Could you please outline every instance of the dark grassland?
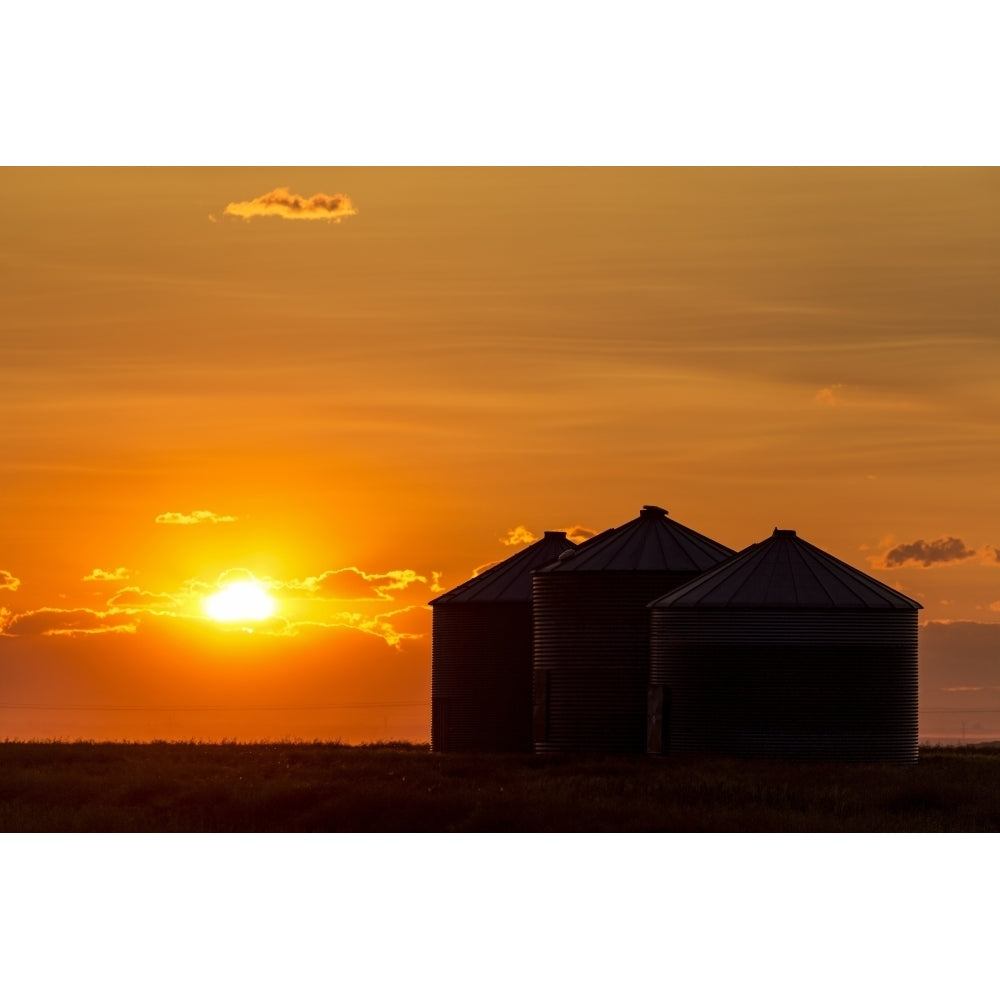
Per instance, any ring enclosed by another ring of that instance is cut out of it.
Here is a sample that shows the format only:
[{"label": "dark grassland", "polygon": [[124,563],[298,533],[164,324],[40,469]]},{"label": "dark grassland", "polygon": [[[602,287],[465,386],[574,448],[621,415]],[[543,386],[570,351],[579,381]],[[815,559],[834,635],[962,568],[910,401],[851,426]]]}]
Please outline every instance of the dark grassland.
[{"label": "dark grassland", "polygon": [[453,832],[646,831],[683,832],[983,832],[1000,830],[1000,746],[922,749],[917,766],[842,764],[700,758],[431,754],[426,745],[382,744],[354,747],[325,743],[214,744],[178,743],[0,742],[0,831],[39,832]]}]

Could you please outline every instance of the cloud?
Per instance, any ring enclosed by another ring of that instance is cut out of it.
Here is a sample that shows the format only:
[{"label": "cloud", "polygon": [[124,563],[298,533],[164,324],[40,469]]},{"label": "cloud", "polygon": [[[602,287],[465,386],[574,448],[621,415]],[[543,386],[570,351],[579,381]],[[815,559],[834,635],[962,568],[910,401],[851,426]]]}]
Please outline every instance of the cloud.
[{"label": "cloud", "polygon": [[1000,549],[991,545],[985,545],[981,551],[981,562],[985,565],[1000,566]]},{"label": "cloud", "polygon": [[345,612],[338,616],[338,624],[381,638],[390,646],[399,649],[403,640],[415,640],[425,637],[429,626],[427,606],[413,605],[373,616],[367,616],[357,613]]},{"label": "cloud", "polygon": [[85,581],[122,581],[130,578],[130,571],[124,567],[119,567],[114,570],[108,571],[99,568],[95,568],[92,572],[81,578]]},{"label": "cloud", "polygon": [[888,550],[880,560],[876,557],[875,564],[883,568],[901,567],[908,564],[928,567],[958,562],[973,557],[977,552],[967,547],[961,539],[948,536],[929,541],[919,539],[911,543],[898,545]]},{"label": "cloud", "polygon": [[133,608],[174,608],[180,606],[178,601],[166,594],[156,594],[141,590],[137,587],[126,587],[114,594],[107,602],[108,607]]},{"label": "cloud", "polygon": [[413,570],[391,570],[384,573],[368,573],[354,566],[328,571],[300,580],[272,584],[278,588],[306,594],[311,597],[342,600],[366,600],[389,601],[394,600],[392,592],[403,590],[415,583],[428,583],[427,578]]},{"label": "cloud", "polygon": [[537,540],[533,533],[523,525],[519,525],[514,528],[509,529],[506,536],[499,539],[504,545],[509,546],[532,543]]},{"label": "cloud", "polygon": [[848,388],[847,384],[837,383],[823,388],[814,397],[814,401],[830,406],[840,405],[843,401],[839,394],[840,390]]},{"label": "cloud", "polygon": [[566,535],[569,540],[579,544],[597,535],[598,531],[579,525],[572,525],[574,526],[558,529],[565,531]]},{"label": "cloud", "polygon": [[88,609],[58,609],[45,607],[40,609],[10,616],[4,621],[3,634],[8,636],[55,635],[73,636],[116,632],[135,633],[136,625],[131,612],[115,609],[105,612],[95,611]]},{"label": "cloud", "polygon": [[167,512],[156,516],[154,523],[180,525],[189,525],[205,523],[228,523],[235,522],[237,518],[230,515],[219,515],[207,510],[196,510],[188,514],[176,512]]},{"label": "cloud", "polygon": [[225,209],[225,214],[241,217],[248,221],[256,216],[275,216],[286,219],[305,220],[322,220],[340,223],[341,219],[358,214],[348,196],[341,194],[330,195],[319,193],[307,197],[291,194],[287,188],[280,187],[249,201],[229,203]]},{"label": "cloud", "polygon": [[0,570],[0,589],[7,589],[13,591],[17,590],[20,585],[21,581],[11,573],[5,570]]},{"label": "cloud", "polygon": [[480,565],[474,568],[471,574],[472,579],[473,578],[477,577],[491,568],[499,564],[503,560],[495,560]]}]

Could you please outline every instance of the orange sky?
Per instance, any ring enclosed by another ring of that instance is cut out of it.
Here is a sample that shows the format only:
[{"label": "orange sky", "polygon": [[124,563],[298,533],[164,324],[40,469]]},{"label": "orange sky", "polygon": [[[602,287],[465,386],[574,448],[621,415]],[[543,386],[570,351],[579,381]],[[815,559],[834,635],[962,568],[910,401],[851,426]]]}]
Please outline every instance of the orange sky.
[{"label": "orange sky", "polygon": [[[1000,171],[989,169],[882,169],[5,168],[0,174],[0,609],[0,737],[427,739],[430,691],[429,598],[515,550],[501,543],[512,529],[610,528],[654,502],[694,529],[738,549],[783,526],[923,602],[922,631],[922,734],[1000,726],[1000,636],[999,475]],[[275,617],[247,628],[209,621],[201,603],[224,575],[258,578],[277,602]]]}]

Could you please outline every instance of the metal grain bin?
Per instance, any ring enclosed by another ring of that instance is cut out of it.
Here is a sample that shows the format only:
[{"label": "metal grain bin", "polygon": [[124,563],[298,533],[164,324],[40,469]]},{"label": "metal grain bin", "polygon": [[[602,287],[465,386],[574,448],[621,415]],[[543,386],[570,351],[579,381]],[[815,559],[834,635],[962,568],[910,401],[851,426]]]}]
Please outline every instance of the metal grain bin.
[{"label": "metal grain bin", "polygon": [[435,751],[531,751],[532,683],[532,602],[531,571],[554,561],[561,553],[576,548],[563,531],[549,531],[538,541],[432,601],[432,705],[431,748]]},{"label": "metal grain bin", "polygon": [[776,529],[769,539],[753,545],[699,578],[651,603],[651,694],[658,693],[663,705],[664,746],[673,752],[867,761],[916,762],[918,749],[918,603],[803,540],[793,531]]},{"label": "metal grain bin", "polygon": [[665,592],[684,583],[733,554],[732,550],[668,518],[665,509],[650,505],[643,508],[637,519],[597,536],[533,575],[534,611],[534,743],[536,751],[593,751],[640,754],[646,747],[649,658],[648,603]]}]

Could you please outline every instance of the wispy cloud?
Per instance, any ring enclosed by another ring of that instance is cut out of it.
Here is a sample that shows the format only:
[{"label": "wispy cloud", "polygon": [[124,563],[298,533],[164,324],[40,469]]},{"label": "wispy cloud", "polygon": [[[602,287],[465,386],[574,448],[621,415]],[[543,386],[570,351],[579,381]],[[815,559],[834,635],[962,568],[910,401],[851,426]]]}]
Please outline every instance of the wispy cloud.
[{"label": "wispy cloud", "polygon": [[929,541],[919,539],[913,542],[897,545],[891,548],[882,557],[875,557],[872,564],[885,568],[900,567],[906,565],[917,565],[927,568],[932,566],[948,564],[963,561],[976,555],[976,550],[970,548],[959,538],[948,536]]},{"label": "wispy cloud", "polygon": [[21,581],[11,573],[5,570],[0,570],[0,589],[7,589],[13,591],[17,590],[20,585]]},{"label": "wispy cloud", "polygon": [[104,612],[87,609],[61,609],[44,607],[39,609],[9,616],[3,623],[3,634],[9,636],[65,636],[90,635],[113,632],[134,634],[137,626],[131,612],[114,609]]},{"label": "wispy cloud", "polygon": [[166,512],[156,516],[154,523],[178,525],[192,525],[206,523],[226,523],[235,522],[237,518],[230,515],[219,515],[207,510],[195,510],[188,514],[176,512]]},{"label": "wispy cloud", "polygon": [[108,606],[114,608],[129,608],[133,609],[146,608],[174,608],[179,606],[179,602],[167,594],[157,594],[141,590],[137,587],[127,587],[120,590],[106,601]]},{"label": "wispy cloud", "polygon": [[350,198],[342,194],[329,195],[318,193],[308,197],[292,194],[288,188],[280,187],[249,201],[234,202],[226,205],[225,214],[240,217],[248,221],[254,217],[273,216],[286,219],[303,220],[321,220],[339,223],[342,219],[358,214]]},{"label": "wispy cloud", "polygon": [[81,578],[85,581],[121,581],[129,579],[130,575],[130,571],[124,567],[119,567],[113,570],[107,571],[96,567],[92,572]]},{"label": "wispy cloud", "polygon": [[335,570],[329,570],[314,576],[282,583],[272,582],[273,586],[286,590],[324,599],[389,601],[394,599],[392,592],[403,590],[415,583],[428,583],[427,577],[409,569],[401,570],[390,570],[384,573],[369,573],[353,566]]},{"label": "wispy cloud", "polygon": [[528,528],[523,525],[519,525],[507,531],[507,536],[498,539],[506,546],[510,546],[533,543],[537,538]]},{"label": "wispy cloud", "polygon": [[837,383],[823,388],[815,395],[814,400],[819,403],[830,406],[836,406],[843,402],[841,391],[849,387],[845,384],[841,383]]},{"label": "wispy cloud", "polygon": [[416,640],[424,637],[427,633],[429,625],[427,606],[413,605],[369,617],[359,613],[345,612],[338,616],[338,624],[381,638],[390,646],[399,649],[403,640]]}]

